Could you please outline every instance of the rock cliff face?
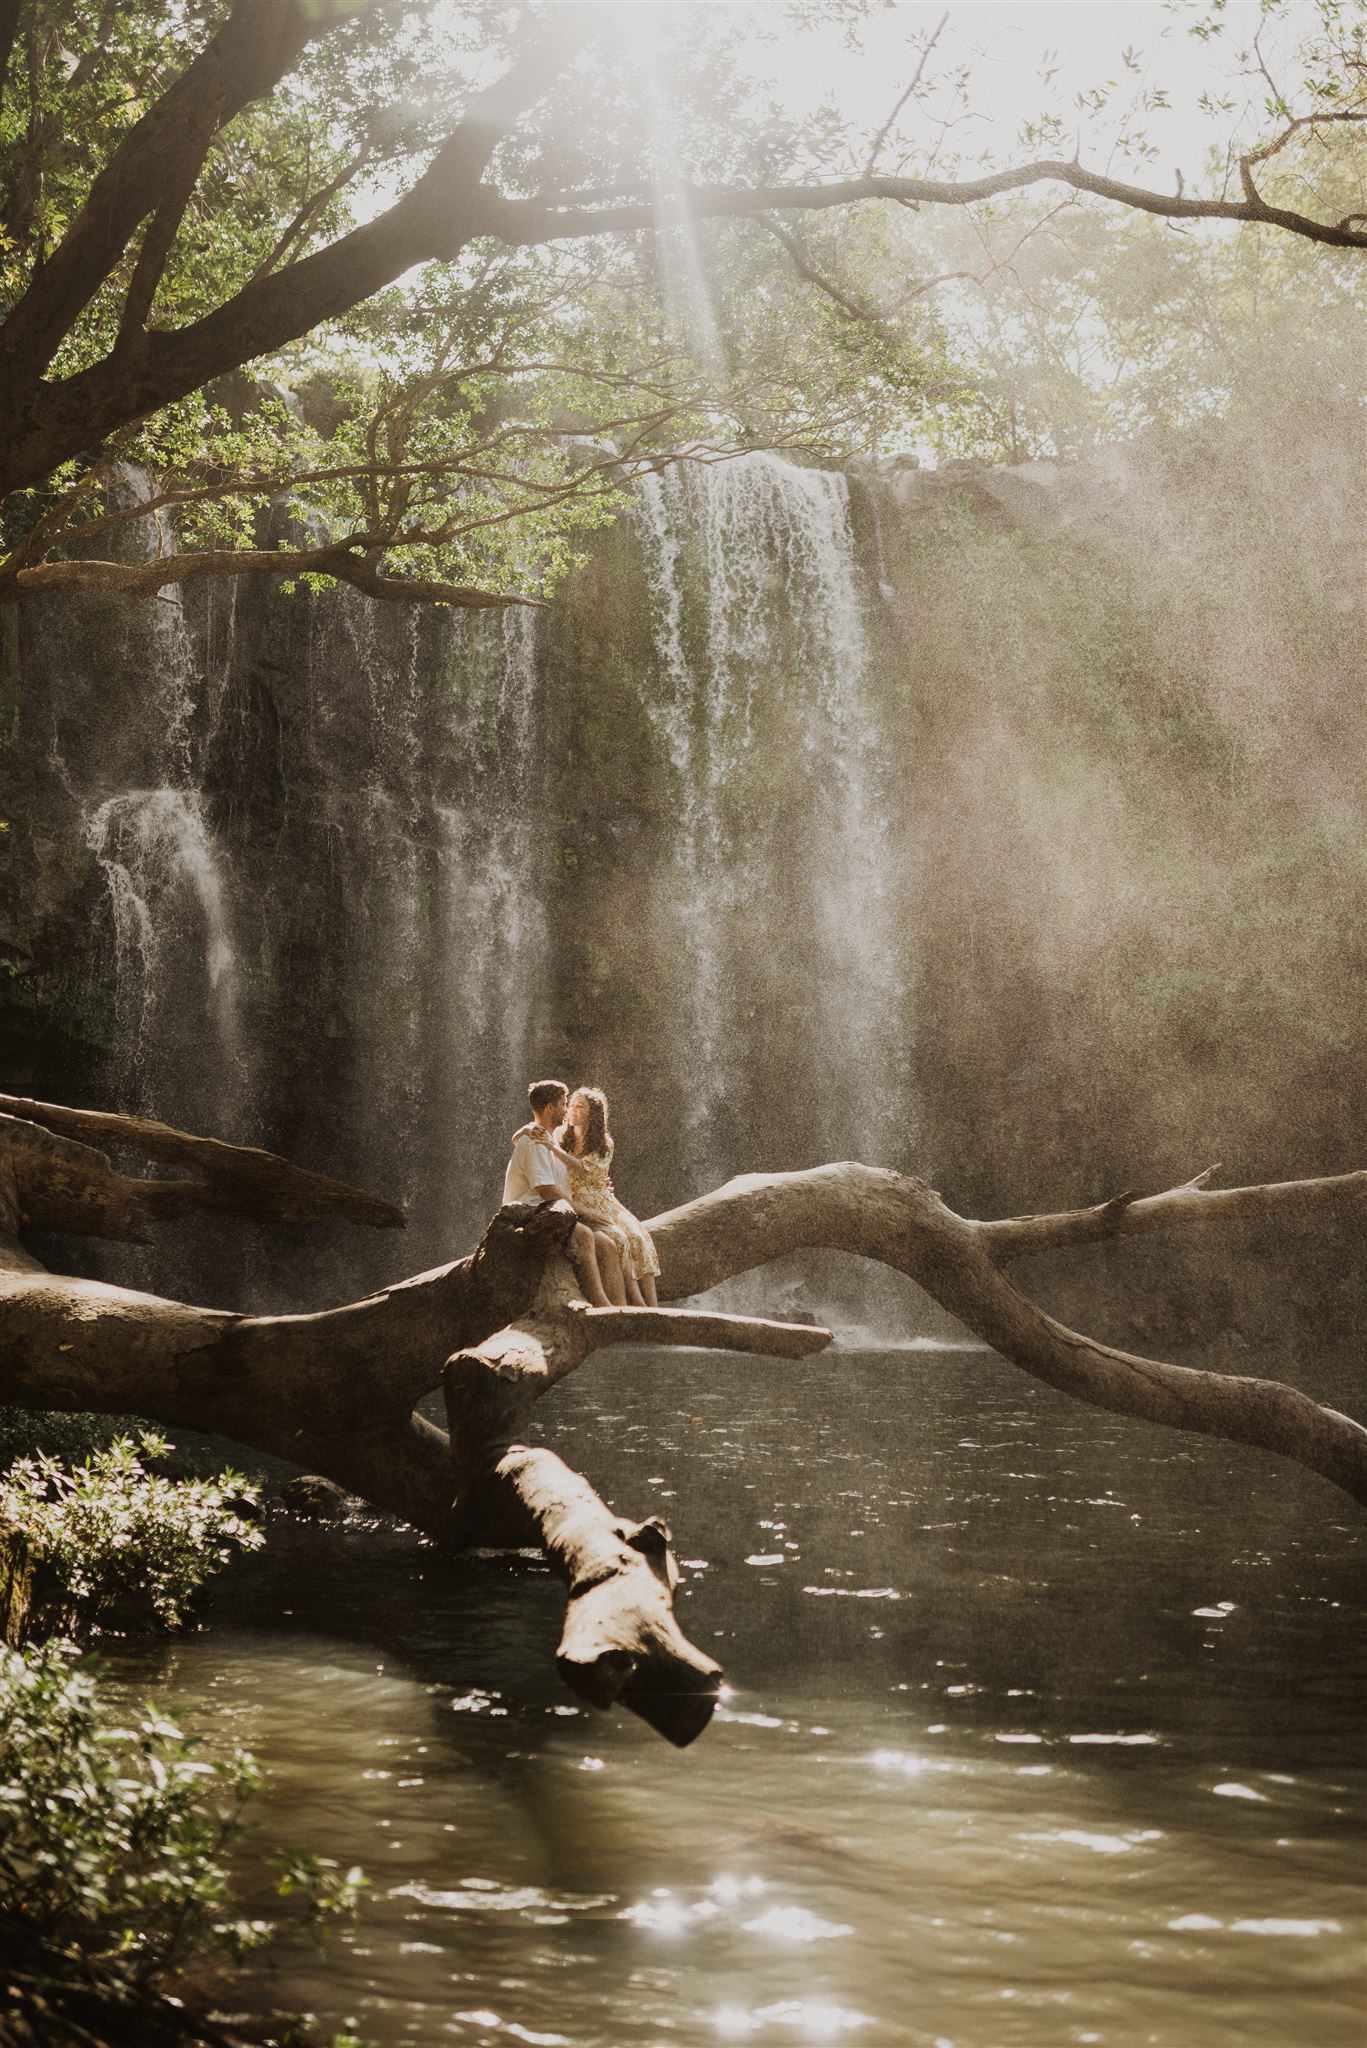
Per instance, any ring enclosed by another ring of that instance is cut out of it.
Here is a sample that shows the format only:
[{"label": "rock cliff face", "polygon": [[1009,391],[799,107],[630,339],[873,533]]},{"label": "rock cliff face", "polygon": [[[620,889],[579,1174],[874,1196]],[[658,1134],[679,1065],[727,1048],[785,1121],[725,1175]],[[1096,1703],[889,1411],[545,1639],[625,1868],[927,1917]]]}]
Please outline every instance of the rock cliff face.
[{"label": "rock cliff face", "polygon": [[[547,612],[462,617],[373,606],[354,593],[207,586],[154,603],[29,607],[0,648],[4,891],[0,901],[0,1019],[7,1086],[135,1109],[266,1143],[409,1203],[413,1268],[467,1245],[491,1206],[526,1080],[547,1071],[601,1083],[614,1101],[622,1193],[645,1212],[744,1170],[855,1155],[924,1172],[969,1214],[1089,1199],[1137,1180],[1161,1185],[1218,1157],[1238,1179],[1337,1171],[1362,1163],[1362,858],[1357,842],[1362,610],[1352,564],[1358,465],[1342,422],[1300,420],[1275,447],[1214,427],[1205,440],[1104,451],[1088,464],[925,472],[898,463],[829,475],[761,455],[651,481]],[[186,1242],[184,1285],[278,1296],[287,1278],[263,1251],[230,1266],[221,1247]]]}]

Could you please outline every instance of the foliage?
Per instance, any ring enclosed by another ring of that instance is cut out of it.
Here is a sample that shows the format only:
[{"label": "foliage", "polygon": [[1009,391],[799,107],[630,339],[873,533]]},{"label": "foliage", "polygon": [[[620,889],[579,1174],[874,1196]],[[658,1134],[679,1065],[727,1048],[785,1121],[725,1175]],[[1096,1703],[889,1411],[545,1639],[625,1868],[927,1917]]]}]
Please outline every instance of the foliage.
[{"label": "foliage", "polygon": [[[1063,367],[1094,345],[1092,295],[1107,298],[1124,393],[1106,419],[1159,404],[1170,380],[1189,408],[1229,342],[1247,354],[1245,311],[1343,277],[1325,252],[1255,228],[1232,244],[1176,235],[1075,201],[1046,210],[1024,195],[954,217],[969,253],[937,267],[924,208],[674,221],[668,194],[686,187],[845,180],[865,170],[951,179],[967,171],[957,132],[973,112],[973,70],[929,34],[913,40],[914,80],[874,143],[832,102],[796,114],[765,96],[761,35],[743,10],[637,10],[546,77],[504,121],[487,188],[504,204],[544,205],[539,227],[464,235],[448,257],[396,268],[278,344],[246,343],[229,358],[267,382],[200,375],[66,443],[66,453],[5,501],[0,599],[69,553],[121,560],[214,555],[225,572],[251,550],[315,584],[377,577],[453,601],[548,595],[641,466],[765,445],[830,457],[890,445],[1026,452],[1078,438],[1066,375],[1018,385],[1014,353]],[[453,111],[549,27],[496,5],[375,0],[292,15],[313,22],[278,79],[240,97],[187,173],[115,247],[38,370],[40,398],[104,371],[156,379],[157,348],[224,322],[253,293],[385,223],[452,136]],[[248,0],[24,0],[0,95],[0,296],[21,310],[79,228],[94,180]],[[1242,163],[1272,202],[1351,220],[1365,203],[1356,149],[1366,73],[1362,25],[1340,0],[1317,0],[1292,73],[1255,46],[1240,61],[1258,102]],[[1144,124],[1165,99],[1133,50],[1075,111],[1113,122],[1112,160],[1145,164],[1155,151]],[[857,40],[865,8],[849,0],[793,7],[796,22]],[[955,285],[987,273],[988,335],[957,317]],[[1189,34],[1214,45],[1228,26],[1220,1],[1176,9]],[[1212,289],[1226,308],[1204,354],[1183,345]],[[1025,126],[1023,148],[1062,154],[1066,124],[1052,115]],[[1205,188],[1239,196],[1239,158],[1230,139]],[[652,228],[605,232],[620,194]],[[1217,96],[1208,110],[1234,134],[1236,101]],[[562,241],[557,209],[584,222]],[[1270,25],[1292,10],[1263,0]]]},{"label": "foliage", "polygon": [[1314,395],[1326,411],[1355,403],[1360,378],[1362,321],[1367,310],[1367,275],[1357,257],[1269,239],[1248,227],[1217,240],[1175,233],[1169,225],[1139,216],[1103,215],[1081,204],[1047,205],[1025,198],[984,218],[941,223],[930,241],[938,269],[967,275],[942,305],[961,366],[959,400],[920,425],[914,443],[943,456],[1005,461],[1072,456],[1151,431],[1190,434],[1220,415],[1274,416],[1287,389]]},{"label": "foliage", "polygon": [[[301,507],[312,544],[348,540],[396,573],[489,592],[547,595],[578,556],[576,542],[620,508],[629,470],[676,453],[765,443],[834,452],[868,401],[877,404],[889,340],[850,327],[832,364],[793,318],[792,278],[769,256],[767,281],[752,301],[754,230],[730,279],[725,359],[697,345],[653,237],[523,250],[477,239],[451,263],[434,262],[254,365],[265,391],[209,385],[104,438],[96,460],[79,455],[4,505],[12,571],[65,550],[108,555],[114,530],[140,519],[132,553],[279,548],[291,541],[281,501]],[[497,11],[467,7],[436,36],[420,8],[382,4],[311,44],[277,93],[242,110],[211,148],[147,312],[152,328],[178,328],[354,227],[420,163],[468,91],[469,46],[498,47]],[[74,217],[92,175],[228,8],[147,0],[128,10],[36,0],[27,11],[27,70],[12,65],[5,105],[13,175],[4,200],[8,295],[17,296]],[[602,71],[574,82],[569,99],[526,145],[511,139],[503,152],[505,186],[643,172],[651,124],[629,94],[604,97]],[[741,87],[728,72],[726,35],[707,39],[688,65],[689,140],[717,166]],[[114,350],[138,258],[132,244],[66,335],[52,372],[71,377]],[[314,585],[334,580],[323,563],[303,572]]]},{"label": "foliage", "polygon": [[46,1453],[68,1467],[86,1460],[94,1450],[106,1448],[119,1435],[137,1431],[140,1426],[136,1417],[117,1417],[78,1412],[38,1411],[0,1407],[0,1472],[18,1459]]},{"label": "foliage", "polygon": [[[129,1991],[154,1991],[194,1963],[239,1958],[271,1935],[271,1923],[241,1911],[227,1859],[261,1775],[251,1755],[239,1749],[215,1761],[152,1706],[118,1718],[100,1697],[91,1668],[69,1643],[52,1643],[22,1654],[0,1647],[0,1919],[60,1969]],[[278,1883],[279,1896],[301,1900],[316,1928],[352,1914],[365,1881],[359,1868],[342,1872],[329,1860],[301,1854],[289,1859]]]},{"label": "foliage", "polygon": [[200,1757],[197,1744],[149,1706],[126,1727],[110,1723],[89,1670],[77,1666],[73,1646],[58,1642],[22,1653],[0,1648],[0,1912],[17,1922],[45,1947],[137,1986],[150,1985],[195,1958],[215,1952],[238,1956],[267,1936],[267,1923],[237,1915],[222,1855],[260,1778],[252,1758],[240,1750],[218,1763]]},{"label": "foliage", "polygon": [[50,1453],[17,1461],[0,1482],[0,1519],[21,1530],[40,1554],[52,1562],[93,1621],[131,1598],[145,1598],[158,1620],[170,1628],[179,1625],[195,1592],[230,1557],[233,1547],[252,1549],[264,1542],[261,1531],[239,1511],[259,1501],[259,1490],[228,1468],[214,1479],[170,1480],[147,1470],[143,1460],[163,1457],[170,1447],[154,1433],[143,1432],[137,1440],[123,1434],[69,1473]]}]

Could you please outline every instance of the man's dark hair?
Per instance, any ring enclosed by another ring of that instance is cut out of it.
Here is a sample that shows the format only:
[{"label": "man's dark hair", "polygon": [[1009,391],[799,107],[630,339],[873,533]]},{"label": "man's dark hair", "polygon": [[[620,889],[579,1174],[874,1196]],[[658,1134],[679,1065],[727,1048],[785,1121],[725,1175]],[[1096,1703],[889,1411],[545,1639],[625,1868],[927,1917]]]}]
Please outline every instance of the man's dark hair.
[{"label": "man's dark hair", "polygon": [[559,1098],[568,1096],[568,1089],[565,1083],[559,1080],[549,1079],[535,1082],[529,1086],[528,1095],[530,1106],[534,1114],[539,1112],[553,1103]]}]

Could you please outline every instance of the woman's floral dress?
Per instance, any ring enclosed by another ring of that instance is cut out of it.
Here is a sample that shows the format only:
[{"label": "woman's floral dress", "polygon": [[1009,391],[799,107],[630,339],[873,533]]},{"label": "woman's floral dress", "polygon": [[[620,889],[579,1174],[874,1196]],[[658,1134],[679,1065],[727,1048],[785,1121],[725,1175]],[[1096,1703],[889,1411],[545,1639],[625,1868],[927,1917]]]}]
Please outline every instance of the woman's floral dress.
[{"label": "woman's floral dress", "polygon": [[611,1141],[606,1154],[568,1158],[568,1168],[573,1204],[588,1216],[605,1218],[604,1225],[623,1256],[628,1259],[638,1280],[659,1275],[660,1265],[652,1238],[640,1221],[621,1203],[609,1186],[612,1151]]}]

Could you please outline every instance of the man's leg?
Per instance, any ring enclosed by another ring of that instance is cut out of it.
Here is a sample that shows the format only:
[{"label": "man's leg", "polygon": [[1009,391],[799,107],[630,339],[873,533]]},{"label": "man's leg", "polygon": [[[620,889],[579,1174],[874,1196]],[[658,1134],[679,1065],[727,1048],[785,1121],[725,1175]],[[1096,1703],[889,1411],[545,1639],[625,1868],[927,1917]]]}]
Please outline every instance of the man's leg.
[{"label": "man's leg", "polygon": [[604,1285],[612,1305],[626,1306],[626,1292],[618,1250],[610,1234],[604,1231],[595,1231],[596,1254]]},{"label": "man's leg", "polygon": [[604,1287],[596,1256],[594,1234],[584,1223],[576,1223],[571,1242],[571,1257],[591,1303],[600,1306],[613,1305]]}]

